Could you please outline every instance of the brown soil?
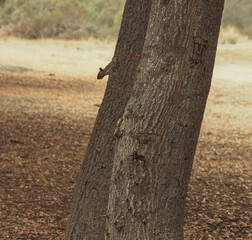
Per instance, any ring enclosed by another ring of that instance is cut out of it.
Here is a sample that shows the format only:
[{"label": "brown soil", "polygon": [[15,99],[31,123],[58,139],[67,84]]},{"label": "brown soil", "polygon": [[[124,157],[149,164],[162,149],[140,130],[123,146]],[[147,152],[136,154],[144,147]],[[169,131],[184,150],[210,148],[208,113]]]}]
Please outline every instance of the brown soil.
[{"label": "brown soil", "polygon": [[[0,161],[1,167],[0,210],[0,239],[63,239],[72,200],[75,179],[86,149],[98,109],[94,104],[101,103],[107,80],[96,81],[97,67],[104,67],[110,60],[113,53],[114,43],[107,43],[94,40],[84,41],[66,41],[46,40],[30,41],[7,38],[0,40]],[[251,166],[252,150],[252,113],[251,109],[252,99],[252,43],[247,41],[233,45],[219,45],[213,83],[206,110],[194,164],[189,190],[186,212],[185,239],[252,239],[251,228],[251,188],[252,170]]]}]

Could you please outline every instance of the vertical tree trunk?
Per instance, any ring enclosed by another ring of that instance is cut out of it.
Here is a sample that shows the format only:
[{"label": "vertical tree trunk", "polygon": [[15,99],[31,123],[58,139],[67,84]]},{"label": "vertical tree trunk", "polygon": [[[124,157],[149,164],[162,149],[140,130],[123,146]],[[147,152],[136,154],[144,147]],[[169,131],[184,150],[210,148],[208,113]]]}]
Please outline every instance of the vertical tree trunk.
[{"label": "vertical tree trunk", "polygon": [[93,239],[97,240],[104,239],[105,227],[105,219],[99,218],[93,220],[77,223],[76,222],[86,219],[106,214],[107,210],[110,179],[112,170],[112,166],[106,165],[113,163],[115,139],[114,132],[116,123],[122,114],[129,98],[133,84],[137,72],[136,67],[141,58],[137,56],[129,56],[126,54],[142,54],[151,5],[152,0],[127,0],[124,11],[121,27],[117,44],[113,63],[115,70],[111,72],[102,105],[101,105],[89,143],[84,160],[82,164],[75,188],[74,199],[68,225],[65,239],[78,240],[86,239],[90,240]]},{"label": "vertical tree trunk", "polygon": [[126,108],[123,114],[119,131],[121,136],[117,141],[116,145],[110,193],[108,227],[109,239],[144,239],[183,239],[184,205],[194,155],[212,76],[218,36],[224,0],[199,1],[196,17],[194,22],[194,13],[197,1],[159,1],[153,2],[144,50],[145,57],[141,61],[139,65],[141,71],[138,75]]},{"label": "vertical tree trunk", "polygon": [[[113,62],[112,72],[109,79],[103,102],[97,117],[95,125],[77,182],[72,210],[66,235],[66,239],[104,239],[105,228],[105,219],[99,218],[83,222],[81,220],[103,215],[108,212],[107,226],[109,234],[108,240],[133,239],[183,239],[183,228],[184,203],[194,154],[206,101],[210,85],[222,10],[224,0],[181,0],[176,1],[162,0],[153,1],[149,0],[127,0],[120,32]],[[105,164],[114,162],[114,166],[110,192],[110,198],[108,203],[109,186],[111,174],[111,167]],[[197,10],[195,19],[195,12],[198,1],[200,2]],[[144,58],[139,57],[144,52]],[[116,127],[116,137],[113,133]]]},{"label": "vertical tree trunk", "polygon": [[187,72],[185,76],[181,93],[178,103],[172,117],[161,157],[161,166],[159,187],[158,192],[158,199],[159,203],[158,207],[157,226],[158,231],[156,239],[183,239],[184,207],[190,175],[199,134],[204,112],[207,98],[210,88],[216,52],[218,38],[224,4],[224,0],[213,0],[207,1],[203,0],[199,0],[194,26],[193,38],[190,49],[190,55],[188,61]]},{"label": "vertical tree trunk", "polygon": [[[109,239],[123,240],[124,239],[157,239],[160,230],[156,226],[160,222],[159,215],[161,210],[158,206],[163,203],[159,201],[163,195],[159,193],[160,183],[160,176],[163,170],[161,164],[162,158],[166,145],[166,140],[169,136],[168,133],[173,114],[178,104],[187,71],[189,52],[189,48],[191,43],[194,19],[197,5],[197,0],[189,1],[185,0],[171,1],[158,0],[153,2],[150,14],[149,26],[147,32],[145,44],[143,50],[144,56],[140,62],[139,67],[141,70],[138,75],[126,108],[123,114],[120,128],[121,138],[117,139],[109,200],[109,216],[108,225]],[[173,224],[175,234],[172,239],[181,239],[181,231]],[[169,210],[170,204],[165,209]],[[177,175],[175,181],[179,181]],[[175,192],[171,192],[173,198]],[[176,222],[177,216],[173,216]],[[173,160],[167,159],[168,163]],[[170,189],[171,185],[166,187]]]}]

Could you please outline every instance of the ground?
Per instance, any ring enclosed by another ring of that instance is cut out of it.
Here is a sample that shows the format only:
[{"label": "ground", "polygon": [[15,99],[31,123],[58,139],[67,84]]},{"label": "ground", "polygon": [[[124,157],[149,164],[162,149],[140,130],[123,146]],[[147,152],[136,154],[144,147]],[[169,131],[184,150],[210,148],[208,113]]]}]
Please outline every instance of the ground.
[{"label": "ground", "polygon": [[[97,40],[79,41],[44,40],[31,41],[10,38],[0,39],[0,146],[1,182],[0,195],[0,239],[63,239],[71,206],[75,181],[79,169],[91,134],[98,108],[93,104],[99,104],[102,100],[107,80],[97,81],[96,76],[99,67],[103,67],[111,60],[115,42],[102,42]],[[185,239],[252,239],[251,228],[251,188],[252,170],[251,166],[252,152],[252,93],[252,41],[242,41],[235,45],[225,44],[218,47],[214,77],[206,109],[196,154],[187,199],[185,225]]]}]

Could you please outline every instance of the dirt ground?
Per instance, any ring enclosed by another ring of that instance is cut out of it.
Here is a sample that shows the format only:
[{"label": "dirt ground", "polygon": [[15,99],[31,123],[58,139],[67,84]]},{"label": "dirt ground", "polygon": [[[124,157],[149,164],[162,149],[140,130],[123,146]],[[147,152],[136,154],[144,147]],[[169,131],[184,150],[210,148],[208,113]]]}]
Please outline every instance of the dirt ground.
[{"label": "dirt ground", "polygon": [[[110,60],[113,54],[115,43],[95,40],[82,41],[41,40],[33,41],[6,38],[0,40],[0,162],[1,168],[0,187],[0,239],[63,239],[72,200],[75,180],[87,146],[98,109],[94,104],[101,103],[107,80],[96,81],[98,67],[104,67]],[[251,189],[252,169],[251,161],[252,155],[252,41],[242,41],[235,45],[224,44],[218,47],[217,57],[212,86],[207,105],[194,163],[187,200],[185,226],[185,239],[252,239]]]}]

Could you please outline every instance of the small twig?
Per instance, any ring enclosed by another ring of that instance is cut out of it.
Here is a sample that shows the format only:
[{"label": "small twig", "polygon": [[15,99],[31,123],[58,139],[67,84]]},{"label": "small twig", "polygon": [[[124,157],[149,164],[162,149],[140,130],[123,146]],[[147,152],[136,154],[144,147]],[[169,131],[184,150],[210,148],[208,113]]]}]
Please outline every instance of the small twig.
[{"label": "small twig", "polygon": [[115,54],[115,56],[131,56],[144,57],[144,54]]},{"label": "small twig", "polygon": [[70,226],[83,222],[88,221],[93,219],[102,218],[108,217],[108,213],[106,214],[94,217],[89,218],[75,222],[74,222],[68,225]]}]

